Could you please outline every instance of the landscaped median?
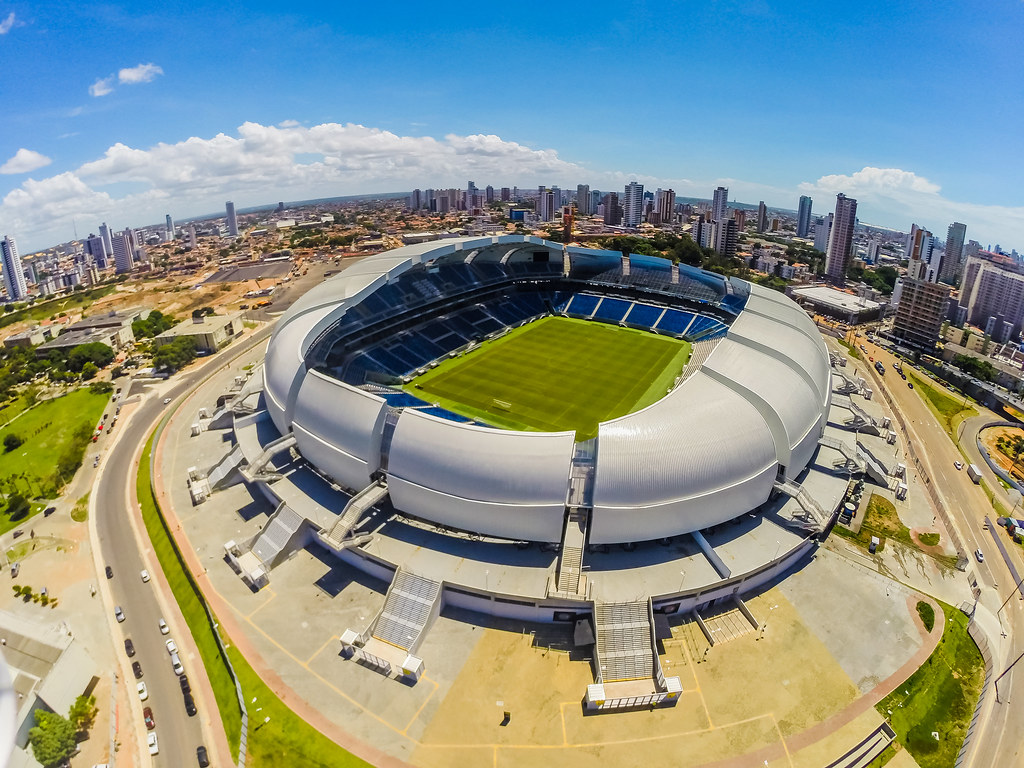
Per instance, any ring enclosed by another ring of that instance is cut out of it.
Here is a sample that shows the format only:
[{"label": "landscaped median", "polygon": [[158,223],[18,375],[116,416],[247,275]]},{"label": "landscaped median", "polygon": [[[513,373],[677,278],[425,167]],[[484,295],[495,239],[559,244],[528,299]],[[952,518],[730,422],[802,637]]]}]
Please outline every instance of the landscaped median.
[{"label": "landscaped median", "polygon": [[[154,438],[151,434],[142,454],[137,481],[137,494],[144,522],[155,553],[195,641],[214,692],[221,718],[232,753],[237,756],[240,740],[241,715],[235,686],[226,660],[218,645],[202,593],[187,567],[162,515],[151,484],[150,458]],[[239,681],[245,701],[256,701],[249,713],[248,742],[246,766],[256,768],[275,768],[282,765],[297,768],[365,766],[370,765],[337,745],[290,710],[260,678],[221,630],[220,634],[232,667]]]}]

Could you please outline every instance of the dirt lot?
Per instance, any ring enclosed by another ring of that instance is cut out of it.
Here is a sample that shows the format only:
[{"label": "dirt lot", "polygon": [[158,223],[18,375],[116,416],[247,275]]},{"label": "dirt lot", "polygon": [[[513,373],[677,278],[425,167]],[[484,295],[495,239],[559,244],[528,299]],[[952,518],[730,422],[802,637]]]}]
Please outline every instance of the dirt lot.
[{"label": "dirt lot", "polygon": [[1009,427],[995,427],[982,431],[980,435],[981,441],[991,458],[1005,471],[1018,480],[1024,479],[1024,455],[1019,462],[1015,470],[1011,471],[1014,462],[996,447],[999,439],[1003,437],[1011,440],[1017,436],[1024,437],[1024,429]]}]

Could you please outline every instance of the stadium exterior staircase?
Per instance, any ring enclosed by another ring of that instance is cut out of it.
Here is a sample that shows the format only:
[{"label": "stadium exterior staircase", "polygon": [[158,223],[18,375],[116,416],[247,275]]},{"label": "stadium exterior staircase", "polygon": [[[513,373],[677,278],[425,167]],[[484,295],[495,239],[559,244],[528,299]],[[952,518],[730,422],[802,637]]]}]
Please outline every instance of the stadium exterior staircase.
[{"label": "stadium exterior staircase", "polygon": [[253,540],[250,551],[258,557],[268,572],[300,545],[301,532],[306,519],[282,502],[259,534]]},{"label": "stadium exterior staircase", "polygon": [[371,626],[370,636],[410,653],[415,653],[429,626],[440,610],[442,587],[441,583],[418,575],[399,567],[388,590],[383,607]]},{"label": "stadium exterior staircase", "polygon": [[827,526],[830,517],[818,503],[800,484],[792,481],[778,481],[773,485],[776,490],[796,500],[806,516],[806,528],[816,532],[824,530]]},{"label": "stadium exterior staircase", "polygon": [[822,436],[819,440],[820,445],[840,452],[855,471],[866,473],[872,480],[885,487],[889,486],[889,475],[891,474],[885,465],[874,457],[865,447],[858,443],[856,449],[852,448],[840,439],[827,436]]},{"label": "stadium exterior staircase", "polygon": [[886,417],[880,420],[874,418],[847,396],[843,395],[833,395],[831,402],[833,406],[839,407],[850,411],[853,415],[852,419],[843,425],[847,428],[879,435],[888,430],[890,420]]},{"label": "stadium exterior staircase", "polygon": [[358,527],[366,512],[385,498],[389,492],[385,481],[381,480],[368,486],[351,498],[329,532],[320,534],[321,540],[331,548],[335,550],[340,550],[354,543],[350,537],[352,531]]},{"label": "stadium exterior staircase", "polygon": [[275,455],[290,449],[296,445],[296,436],[290,433],[281,437],[266,445],[259,455],[247,466],[242,467],[241,471],[246,480],[251,483],[260,480],[265,481],[276,477],[276,473],[264,471]]},{"label": "stadium exterior staircase", "polygon": [[654,635],[650,612],[650,600],[633,602],[594,603],[594,616],[596,635],[595,662],[597,669],[597,681],[602,684],[639,679],[655,679]]},{"label": "stadium exterior staircase", "polygon": [[240,446],[237,443],[232,450],[219,462],[210,471],[207,478],[209,482],[210,489],[215,490],[225,485],[232,475],[241,465],[244,461],[244,455]]}]

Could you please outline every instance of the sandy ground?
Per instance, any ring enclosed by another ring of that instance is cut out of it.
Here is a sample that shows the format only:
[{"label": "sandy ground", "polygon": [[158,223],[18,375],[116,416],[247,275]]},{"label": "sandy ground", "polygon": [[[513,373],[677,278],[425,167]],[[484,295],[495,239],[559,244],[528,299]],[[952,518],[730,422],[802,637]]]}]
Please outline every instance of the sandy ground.
[{"label": "sandy ground", "polygon": [[980,438],[983,445],[992,459],[1005,471],[1018,480],[1024,479],[1024,462],[1019,463],[1015,471],[1011,472],[1012,461],[996,447],[997,442],[1002,436],[1011,439],[1016,436],[1024,436],[1024,429],[1007,427],[994,427],[980,432]]}]

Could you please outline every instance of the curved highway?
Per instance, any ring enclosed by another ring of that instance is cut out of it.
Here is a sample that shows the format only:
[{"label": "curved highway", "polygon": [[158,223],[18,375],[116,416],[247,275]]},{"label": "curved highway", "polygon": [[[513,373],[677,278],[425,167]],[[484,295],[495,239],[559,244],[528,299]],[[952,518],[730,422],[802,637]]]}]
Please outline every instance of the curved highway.
[{"label": "curved highway", "polygon": [[[152,708],[160,750],[152,765],[176,768],[196,764],[196,746],[206,743],[201,728],[204,712],[192,717],[187,716],[178,676],[174,674],[165,641],[175,637],[175,627],[187,632],[187,625],[176,604],[161,608],[154,580],[163,578],[154,554],[144,557],[129,518],[134,501],[136,474],[132,465],[144,442],[158,421],[171,406],[164,404],[164,398],[176,399],[192,390],[203,379],[241,354],[269,337],[273,326],[267,326],[239,344],[212,358],[192,372],[180,375],[170,388],[155,396],[136,383],[134,391],[144,390],[138,409],[124,425],[123,430],[104,461],[93,488],[95,503],[98,554],[102,563],[112,568],[113,576],[107,583],[114,604],[123,607],[125,622],[118,624],[110,617],[111,624],[119,629],[113,640],[120,653],[125,654],[124,640],[131,637],[137,654],[120,667],[125,671],[134,660],[140,663],[149,693],[149,699],[141,705]],[[144,758],[148,753],[141,722],[130,727],[121,726],[125,735],[140,734],[139,750]],[[199,659],[190,659],[183,647],[180,655],[191,685],[199,684],[191,674]],[[131,696],[135,696],[137,680],[130,674],[124,682]],[[169,636],[162,635],[158,627],[161,617],[172,627]],[[134,707],[121,717],[138,718],[140,709]],[[143,582],[139,572],[148,569],[154,581]],[[141,544],[148,553],[151,545],[147,538]],[[175,638],[180,647],[186,637]],[[198,707],[201,698],[193,693]]]}]

